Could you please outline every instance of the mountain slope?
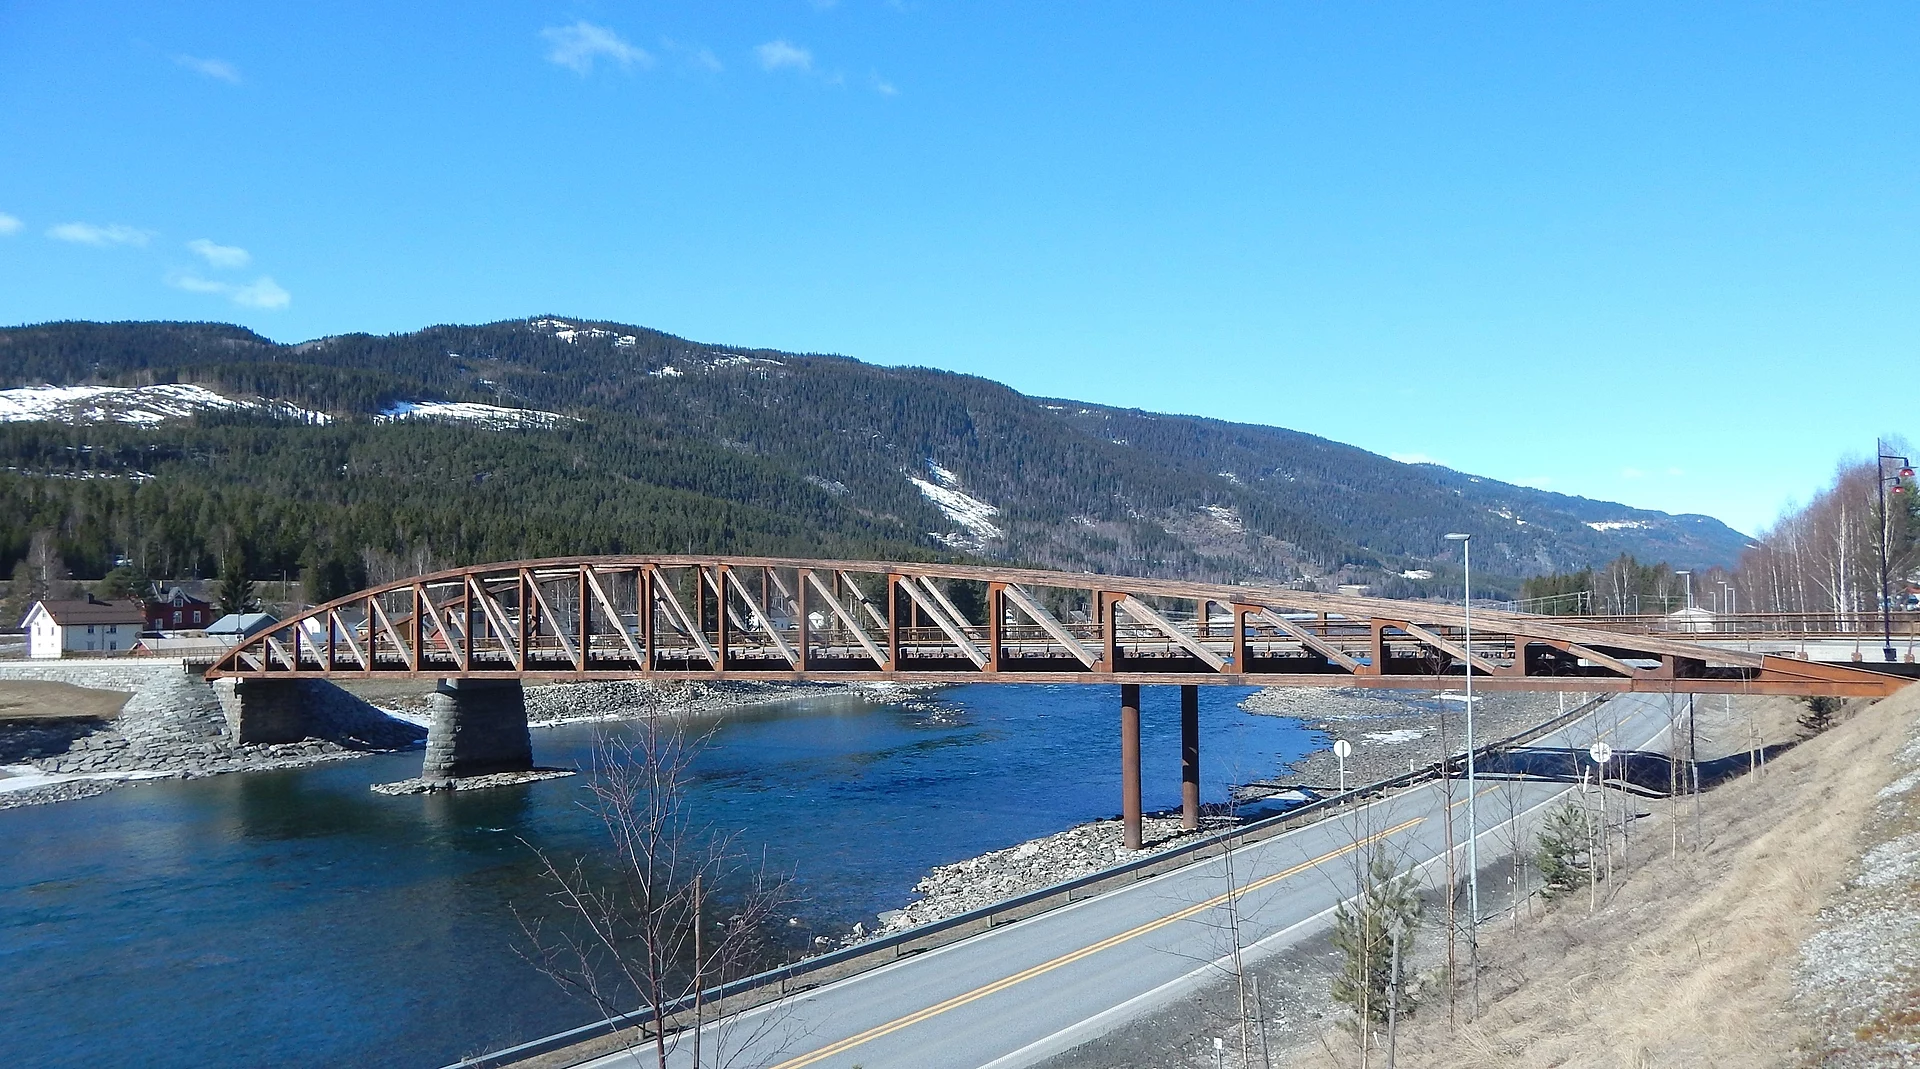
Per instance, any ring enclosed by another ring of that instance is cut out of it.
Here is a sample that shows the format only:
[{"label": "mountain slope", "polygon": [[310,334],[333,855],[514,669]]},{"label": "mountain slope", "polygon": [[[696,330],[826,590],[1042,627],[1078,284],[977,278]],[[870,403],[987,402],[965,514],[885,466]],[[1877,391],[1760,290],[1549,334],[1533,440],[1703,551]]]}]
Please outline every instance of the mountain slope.
[{"label": "mountain slope", "polygon": [[[1491,581],[1600,563],[1623,552],[1697,568],[1730,561],[1746,539],[1708,517],[1676,516],[1501,484],[1428,465],[1409,465],[1295,431],[1028,397],[992,381],[926,369],[877,367],[844,358],[702,344],[623,324],[542,317],[476,326],[442,326],[396,336],[348,335],[283,346],[227,324],[61,323],[0,330],[0,388],[183,384],[235,400],[173,422],[141,424],[30,411],[0,432],[0,461],[40,498],[69,498],[50,484],[90,473],[218,492],[223,480],[247,484],[259,475],[234,469],[216,478],[192,459],[243,446],[277,474],[274,492],[307,501],[322,528],[353,499],[385,500],[405,489],[428,513],[458,512],[481,476],[504,469],[549,511],[522,513],[523,546],[563,544],[661,551],[713,545],[683,524],[614,526],[591,538],[575,521],[602,500],[629,516],[670,508],[755,510],[730,545],[862,546],[876,552],[965,553],[1074,569],[1268,581],[1370,581],[1387,593],[1419,593],[1423,569],[1448,579],[1444,533],[1469,530]],[[391,554],[431,550],[452,560],[511,554],[511,533],[472,539],[424,519],[412,526],[345,524],[333,538],[344,558],[355,538]],[[123,530],[80,555],[117,555],[154,536],[135,519],[115,520]],[[0,530],[0,567],[25,553],[25,523]],[[405,447],[417,467],[333,461]],[[294,534],[279,534],[272,550],[246,549],[264,563],[285,560]],[[40,507],[31,522],[72,527],[66,505]],[[690,496],[702,506],[640,500],[661,491]]]}]

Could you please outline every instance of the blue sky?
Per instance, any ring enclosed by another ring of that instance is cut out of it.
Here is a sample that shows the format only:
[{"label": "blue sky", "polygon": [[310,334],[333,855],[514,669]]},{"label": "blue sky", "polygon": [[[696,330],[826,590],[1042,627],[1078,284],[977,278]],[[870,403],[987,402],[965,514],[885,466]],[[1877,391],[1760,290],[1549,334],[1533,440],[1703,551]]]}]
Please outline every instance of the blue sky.
[{"label": "blue sky", "polygon": [[1750,532],[1823,485],[1839,459],[1914,425],[1920,10],[1910,5],[1284,4],[1047,5],[975,2],[126,4],[75,2],[0,6],[0,324],[67,318],[229,319],[281,340],[551,313],[640,324],[695,338],[976,372],[1028,392],[1292,427],[1387,453],[1571,493],[1715,515]]}]

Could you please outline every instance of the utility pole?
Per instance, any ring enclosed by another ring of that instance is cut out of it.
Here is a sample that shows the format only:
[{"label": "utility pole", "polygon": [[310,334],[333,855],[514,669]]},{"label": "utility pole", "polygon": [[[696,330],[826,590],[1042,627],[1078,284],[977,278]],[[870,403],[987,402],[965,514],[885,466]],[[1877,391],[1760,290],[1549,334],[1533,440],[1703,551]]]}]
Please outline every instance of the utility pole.
[{"label": "utility pole", "polygon": [[[1880,535],[1879,544],[1882,616],[1883,620],[1883,657],[1890,664],[1898,659],[1891,637],[1891,596],[1889,542],[1891,520],[1888,505],[1888,483],[1893,483],[1892,493],[1899,496],[1907,491],[1903,480],[1914,476],[1914,472],[1908,457],[1886,453],[1885,442],[1876,440],[1876,484],[1880,515]],[[1891,479],[1886,473],[1886,463],[1891,459],[1900,465]]]}]

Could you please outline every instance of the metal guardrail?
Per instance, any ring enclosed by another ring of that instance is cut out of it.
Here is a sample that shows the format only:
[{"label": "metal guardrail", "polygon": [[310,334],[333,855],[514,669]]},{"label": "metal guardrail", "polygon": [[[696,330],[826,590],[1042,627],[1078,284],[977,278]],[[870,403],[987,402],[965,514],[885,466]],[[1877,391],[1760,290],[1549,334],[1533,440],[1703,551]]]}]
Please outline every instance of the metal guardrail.
[{"label": "metal guardrail", "polygon": [[[1464,769],[1464,751],[1424,767],[1297,806],[1277,814],[1171,846],[1165,850],[955,916],[781,966],[709,989],[700,998],[710,1021],[846,978],[1202,860],[1309,825],[1356,803]],[[653,1022],[655,1017],[649,1010],[638,1010],[460,1061],[446,1069],[497,1069]],[[1475,758],[1528,742],[1577,722],[1612,697],[1604,693],[1542,723],[1475,749]],[[677,1003],[665,1014],[669,1027],[691,1023],[692,998]]]}]

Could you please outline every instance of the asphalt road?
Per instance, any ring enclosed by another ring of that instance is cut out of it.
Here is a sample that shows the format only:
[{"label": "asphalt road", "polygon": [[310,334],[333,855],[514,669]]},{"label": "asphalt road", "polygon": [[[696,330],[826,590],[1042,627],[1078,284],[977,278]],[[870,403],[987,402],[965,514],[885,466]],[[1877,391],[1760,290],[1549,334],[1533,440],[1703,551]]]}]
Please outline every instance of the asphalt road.
[{"label": "asphalt road", "polygon": [[[1361,866],[1377,848],[1405,867],[1425,865],[1428,880],[1442,884],[1448,832],[1442,786],[1433,783],[1210,860],[1168,873],[820,988],[794,1000],[752,1010],[705,1029],[701,1065],[742,1064],[787,1069],[1016,1069],[1066,1050],[1221,973],[1215,963],[1232,952],[1234,925],[1255,954],[1272,951],[1325,930],[1336,904],[1355,893]],[[1666,697],[1622,694],[1586,718],[1533,745],[1581,747],[1603,738],[1617,748],[1648,748],[1670,727]],[[1483,866],[1505,854],[1515,813],[1525,823],[1568,788],[1548,783],[1482,782],[1476,803]],[[1465,786],[1456,783],[1452,808],[1454,845],[1461,851],[1467,826]],[[672,1064],[691,1068],[690,1037],[682,1036]],[[604,1069],[635,1063],[624,1053],[587,1063]],[[1229,886],[1241,889],[1230,906]]]}]

